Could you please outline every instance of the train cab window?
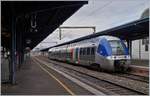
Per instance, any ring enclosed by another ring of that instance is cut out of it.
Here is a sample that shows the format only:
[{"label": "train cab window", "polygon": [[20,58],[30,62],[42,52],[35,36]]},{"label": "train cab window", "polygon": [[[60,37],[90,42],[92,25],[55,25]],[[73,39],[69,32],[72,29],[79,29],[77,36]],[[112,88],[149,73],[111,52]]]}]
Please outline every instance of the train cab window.
[{"label": "train cab window", "polygon": [[112,49],[112,55],[123,55],[124,53],[124,51],[122,43],[118,40],[110,40],[109,43]]},{"label": "train cab window", "polygon": [[90,48],[87,48],[87,55],[90,55]]},{"label": "train cab window", "polygon": [[91,50],[91,55],[94,55],[95,53],[95,47],[92,47]]}]

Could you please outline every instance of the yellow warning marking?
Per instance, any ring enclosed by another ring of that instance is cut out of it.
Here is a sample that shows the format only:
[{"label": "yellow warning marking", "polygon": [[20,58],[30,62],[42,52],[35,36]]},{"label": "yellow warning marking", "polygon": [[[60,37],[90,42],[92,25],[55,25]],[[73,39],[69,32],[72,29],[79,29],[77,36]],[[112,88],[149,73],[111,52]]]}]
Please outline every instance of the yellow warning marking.
[{"label": "yellow warning marking", "polygon": [[67,89],[65,90],[71,94],[71,95],[75,95],[70,89],[57,78],[44,68],[39,64],[37,63],[41,68],[42,69],[46,72],[54,79],[65,89]]}]

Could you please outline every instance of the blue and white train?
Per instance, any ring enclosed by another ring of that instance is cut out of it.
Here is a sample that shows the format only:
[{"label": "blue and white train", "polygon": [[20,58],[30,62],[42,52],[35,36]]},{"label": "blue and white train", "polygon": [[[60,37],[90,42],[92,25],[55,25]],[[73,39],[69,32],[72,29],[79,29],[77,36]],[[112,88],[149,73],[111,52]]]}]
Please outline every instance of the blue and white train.
[{"label": "blue and white train", "polygon": [[85,40],[70,44],[62,45],[63,46],[54,47],[50,49],[49,50],[49,58],[52,59],[63,61],[71,63],[74,63],[80,65],[92,66],[95,65],[99,68],[103,70],[112,71],[124,71],[128,69],[128,65],[130,64],[130,56],[128,50],[128,49],[123,41],[116,37],[110,36],[100,36],[98,37]]}]

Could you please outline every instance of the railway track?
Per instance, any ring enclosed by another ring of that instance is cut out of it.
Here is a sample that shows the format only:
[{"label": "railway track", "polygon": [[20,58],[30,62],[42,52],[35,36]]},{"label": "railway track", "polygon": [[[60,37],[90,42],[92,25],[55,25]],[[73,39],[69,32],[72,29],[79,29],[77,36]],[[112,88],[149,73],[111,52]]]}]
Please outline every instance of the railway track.
[{"label": "railway track", "polygon": [[[116,77],[118,78],[117,81],[113,80],[111,80],[112,78],[108,80],[108,77],[107,79],[105,78],[99,78],[99,76],[93,75],[88,73],[93,73],[91,72],[87,72],[81,69],[86,69],[84,68],[73,68],[78,66],[71,67],[74,65],[71,65],[63,64],[59,62],[59,63],[55,61],[50,61],[49,59],[43,58],[39,58],[42,59],[47,62],[50,62],[51,66],[53,66],[53,67],[62,71],[69,75],[71,75],[73,77],[78,79],[83,82],[87,83],[91,86],[95,87],[96,89],[100,90],[105,93],[109,95],[117,95],[115,94],[122,95],[141,95],[148,94],[148,84],[144,82],[140,81],[135,81],[135,79],[129,80],[127,77],[124,82],[128,82],[129,83],[131,81],[139,84],[140,83],[138,82],[143,83],[143,87],[142,85],[138,88],[134,86],[134,88],[132,85],[135,85],[130,83],[129,86],[126,85],[120,82],[121,81],[123,80],[122,77]],[[102,75],[107,75],[104,73],[102,73]],[[47,66],[49,65],[44,65]],[[133,87],[129,87],[131,86],[132,86]],[[79,70],[76,70],[77,69]],[[127,81],[128,80],[130,81]]]},{"label": "railway track", "polygon": [[140,76],[128,73],[124,73],[120,74],[121,73],[115,73],[114,75],[121,77],[122,77],[134,80],[143,82],[148,83],[149,83],[149,78],[142,76]]},{"label": "railway track", "polygon": [[[148,83],[149,83],[149,77],[142,76],[136,75],[129,73],[110,73],[113,75],[126,78],[134,80],[143,82]],[[49,63],[49,59],[47,60],[47,59],[42,57],[45,61],[46,59]],[[88,67],[88,69],[89,69],[89,68]],[[90,67],[90,69],[91,69],[91,68]]]}]

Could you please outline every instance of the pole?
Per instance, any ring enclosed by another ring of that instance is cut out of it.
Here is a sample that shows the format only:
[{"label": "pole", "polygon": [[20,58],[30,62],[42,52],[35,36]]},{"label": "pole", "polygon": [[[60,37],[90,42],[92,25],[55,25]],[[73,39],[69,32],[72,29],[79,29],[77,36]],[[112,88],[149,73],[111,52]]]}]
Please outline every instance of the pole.
[{"label": "pole", "polygon": [[[14,84],[16,83],[15,78],[15,69],[16,65],[15,67],[16,63],[16,58],[15,54],[16,50],[16,19],[13,13],[11,20],[12,22],[11,28],[12,26],[11,32],[12,30],[11,38],[12,42],[11,43],[11,48],[12,46],[11,51],[11,57],[10,70],[11,73],[10,78],[11,83]],[[13,10],[12,9],[12,11],[13,11]]]},{"label": "pole", "polygon": [[132,58],[132,41],[130,39],[129,43],[130,51],[130,55]]},{"label": "pole", "polygon": [[61,28],[59,26],[59,38],[61,41]]},{"label": "pole", "polygon": [[127,40],[127,48],[128,46],[130,56],[132,57],[132,41],[131,40]]},{"label": "pole", "polygon": [[139,59],[141,59],[141,40],[139,40]]}]

